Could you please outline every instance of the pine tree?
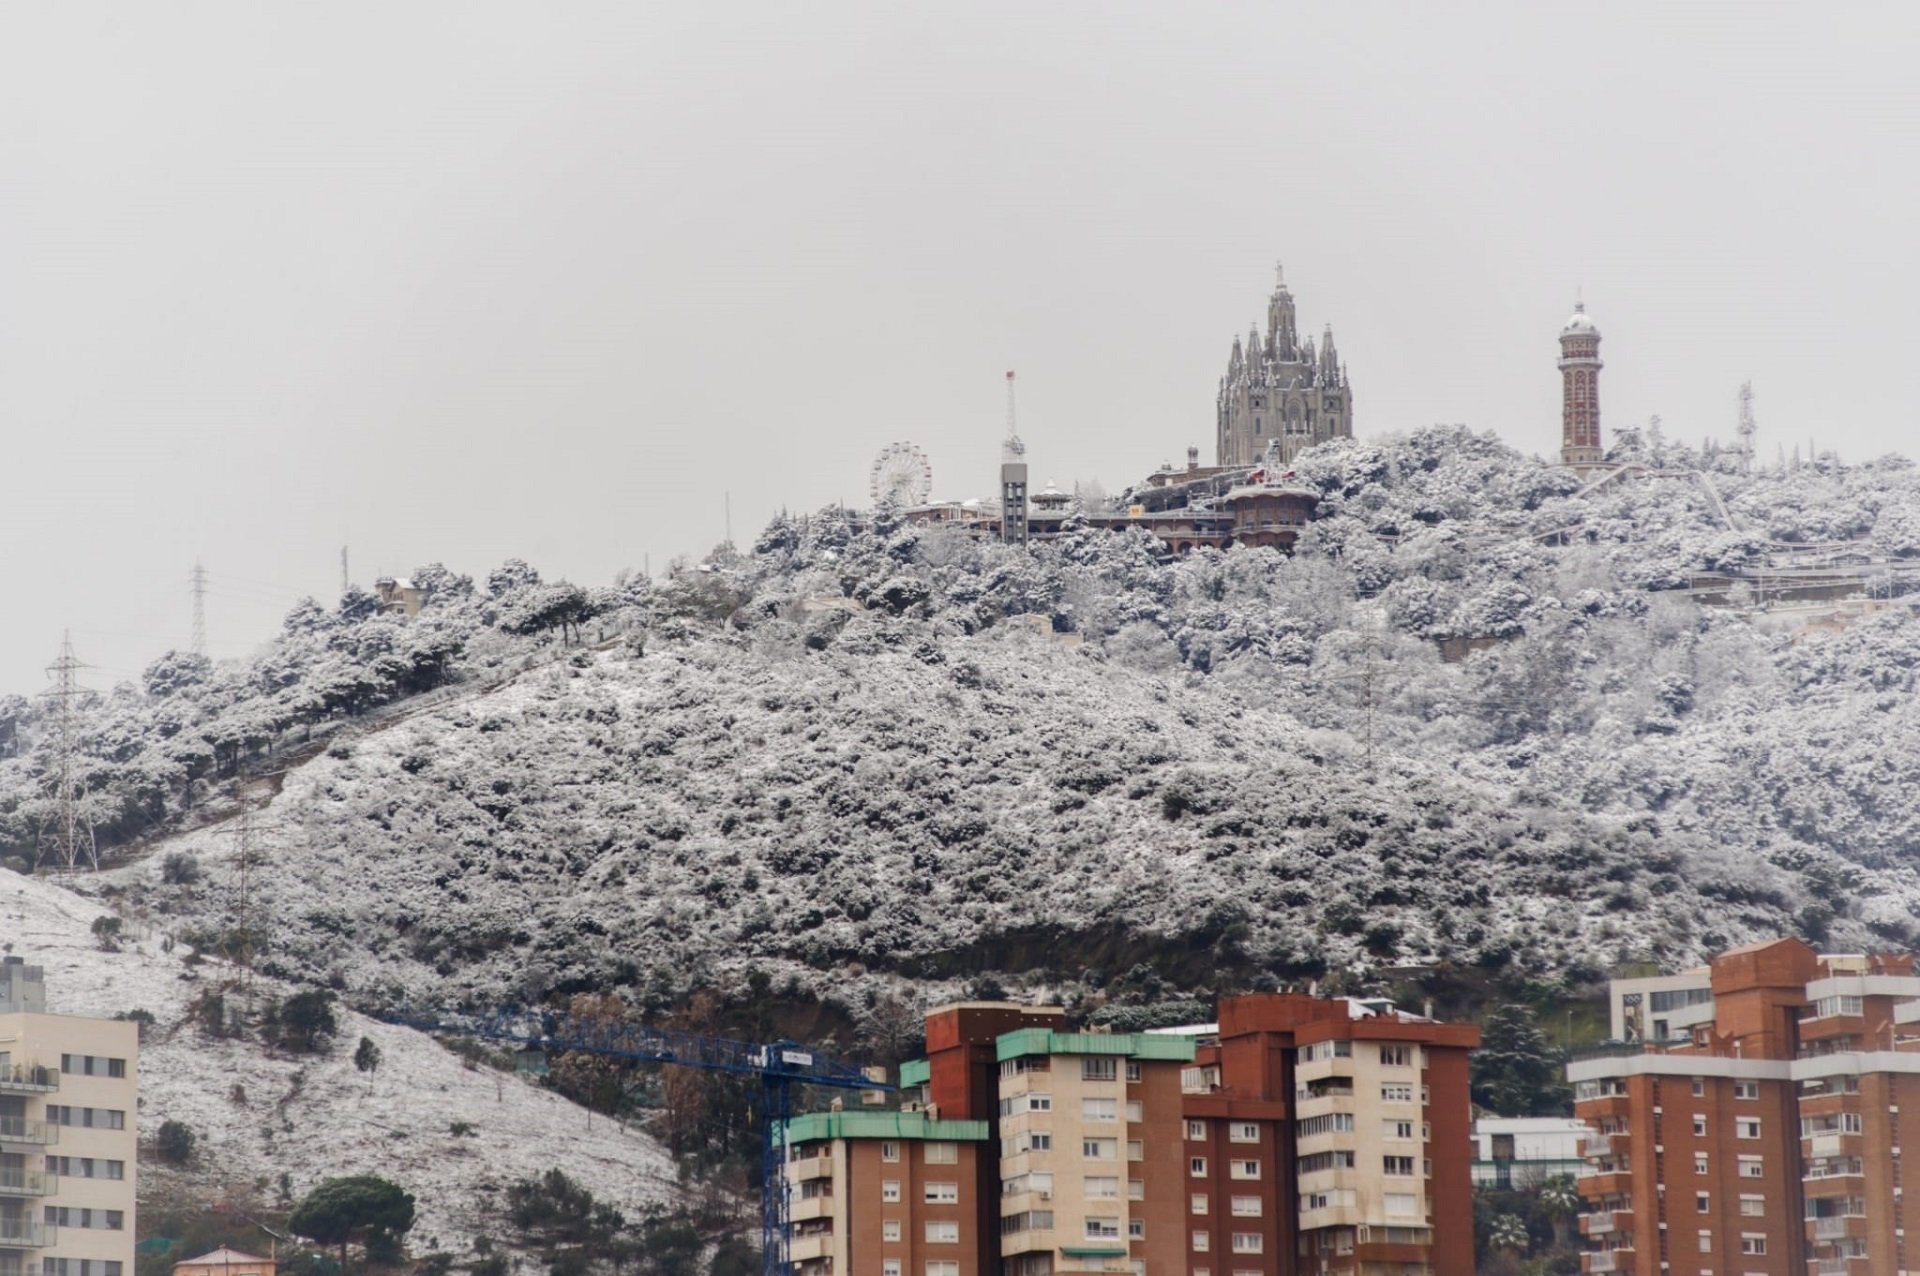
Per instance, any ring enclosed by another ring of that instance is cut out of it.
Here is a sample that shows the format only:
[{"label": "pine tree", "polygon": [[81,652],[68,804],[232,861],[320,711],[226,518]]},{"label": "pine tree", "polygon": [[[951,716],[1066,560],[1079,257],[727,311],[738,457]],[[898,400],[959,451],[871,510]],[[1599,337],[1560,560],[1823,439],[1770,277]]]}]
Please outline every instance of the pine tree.
[{"label": "pine tree", "polygon": [[1510,1003],[1494,1009],[1482,1024],[1482,1044],[1472,1059],[1472,1095],[1476,1103],[1502,1116],[1556,1115],[1564,1106],[1557,1079],[1561,1056],[1548,1042],[1528,1006]]}]

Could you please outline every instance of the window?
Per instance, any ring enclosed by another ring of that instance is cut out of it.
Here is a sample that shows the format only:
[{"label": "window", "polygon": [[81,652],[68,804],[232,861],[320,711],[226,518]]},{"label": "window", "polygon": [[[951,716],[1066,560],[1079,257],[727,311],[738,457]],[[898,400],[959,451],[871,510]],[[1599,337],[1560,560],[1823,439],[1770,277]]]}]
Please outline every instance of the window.
[{"label": "window", "polygon": [[1741,1254],[1746,1255],[1764,1255],[1768,1252],[1765,1233],[1742,1233],[1741,1242]]},{"label": "window", "polygon": [[1259,1142],[1259,1128],[1257,1124],[1252,1122],[1235,1122],[1230,1125],[1230,1140],[1234,1142]]},{"label": "window", "polygon": [[57,1226],[82,1229],[123,1230],[125,1223],[124,1211],[92,1208],[46,1206],[44,1213],[44,1222]]},{"label": "window", "polygon": [[1296,1123],[1296,1139],[1304,1139],[1337,1132],[1351,1132],[1355,1129],[1353,1113],[1335,1113],[1327,1115],[1308,1118]]},{"label": "window", "polygon": [[1712,1231],[1702,1228],[1698,1233],[1697,1247],[1699,1253],[1707,1253],[1712,1252]]},{"label": "window", "polygon": [[1705,1137],[1707,1133],[1707,1119],[1704,1114],[1693,1114],[1692,1119],[1692,1132],[1694,1137]]},{"label": "window", "polygon": [[1413,1098],[1413,1090],[1411,1085],[1407,1083],[1389,1083],[1381,1086],[1381,1101],[1386,1102],[1395,1102],[1402,1103],[1411,1102]]},{"label": "window", "polygon": [[1704,1152],[1696,1152],[1694,1156],[1694,1171],[1696,1175],[1707,1175],[1709,1171],[1709,1154]]},{"label": "window", "polygon": [[1130,1217],[1128,1223],[1128,1235],[1130,1239],[1145,1239],[1145,1220],[1138,1217]]},{"label": "window", "polygon": [[1128,1140],[1126,1147],[1127,1151],[1127,1159],[1131,1162],[1139,1162],[1144,1160],[1144,1145],[1143,1140]]},{"label": "window", "polygon": [[1401,1193],[1386,1193],[1384,1199],[1386,1212],[1389,1216],[1404,1217],[1412,1217],[1418,1213],[1417,1197],[1411,1194]]},{"label": "window", "polygon": [[1235,1160],[1230,1163],[1230,1178],[1237,1180],[1259,1180],[1261,1176],[1261,1163],[1257,1160],[1244,1160]]},{"label": "window", "polygon": [[1231,1198],[1231,1214],[1236,1217],[1260,1217],[1263,1211],[1261,1199],[1257,1196],[1245,1196],[1237,1195]]},{"label": "window", "polygon": [[1706,1192],[1696,1192],[1696,1212],[1700,1214],[1707,1214],[1711,1212],[1710,1199],[1710,1194]]},{"label": "window", "polygon": [[1119,1219],[1115,1217],[1102,1217],[1088,1216],[1084,1222],[1084,1235],[1086,1239],[1094,1240],[1107,1239],[1118,1239],[1120,1235]]},{"label": "window", "polygon": [[899,1242],[902,1237],[901,1220],[893,1218],[883,1220],[883,1241],[890,1242]]},{"label": "window", "polygon": [[902,1260],[895,1258],[883,1259],[883,1276],[902,1276]]},{"label": "window", "polygon": [[924,1199],[926,1203],[939,1204],[958,1204],[958,1184],[953,1182],[926,1182],[924,1186]]},{"label": "window", "polygon": [[1051,1132],[1035,1131],[1027,1134],[1028,1144],[1028,1150],[1035,1151],[1051,1151]]},{"label": "window", "polygon": [[1209,1198],[1207,1194],[1201,1193],[1193,1193],[1190,1198],[1190,1213],[1197,1215],[1205,1215],[1209,1213]]},{"label": "window", "polygon": [[122,1078],[126,1077],[126,1063],[125,1059],[100,1056],[63,1054],[60,1070],[67,1074],[88,1076]]},{"label": "window", "polygon": [[1741,1216],[1750,1217],[1763,1217],[1765,1213],[1765,1201],[1763,1196],[1746,1194],[1742,1194],[1739,1199],[1739,1212]]},{"label": "window", "polygon": [[1704,1097],[1705,1091],[1705,1083],[1704,1078],[1698,1077],[1691,1078],[1691,1093],[1692,1097]]},{"label": "window", "polygon": [[1117,1102],[1111,1098],[1082,1098],[1082,1120],[1089,1122],[1114,1122],[1117,1118]]},{"label": "window", "polygon": [[1083,1159],[1102,1160],[1113,1160],[1117,1158],[1117,1141],[1113,1139],[1089,1138],[1082,1140],[1082,1155]]},{"label": "window", "polygon": [[1756,1155],[1740,1155],[1738,1159],[1738,1176],[1745,1178],[1760,1178],[1764,1177],[1763,1157]]},{"label": "window", "polygon": [[1189,1163],[1189,1172],[1191,1177],[1205,1177],[1207,1173],[1207,1159],[1203,1157],[1191,1157]]},{"label": "window", "polygon": [[929,1260],[925,1266],[925,1276],[959,1276],[959,1265],[958,1260]]},{"label": "window", "polygon": [[1187,1120],[1185,1124],[1186,1132],[1186,1138],[1190,1141],[1203,1141],[1206,1136],[1205,1122],[1198,1120]]},{"label": "window", "polygon": [[1130,1100],[1125,1103],[1125,1119],[1130,1123],[1137,1124],[1143,1122],[1143,1108],[1141,1102],[1137,1100]]},{"label": "window", "polygon": [[1389,1140],[1411,1140],[1415,1137],[1413,1121],[1408,1120],[1388,1120],[1383,1123],[1383,1133],[1385,1138]]},{"label": "window", "polygon": [[955,1220],[928,1220],[925,1225],[925,1239],[927,1243],[957,1244],[959,1240],[959,1222]]},{"label": "window", "polygon": [[1411,1049],[1405,1045],[1381,1045],[1379,1049],[1379,1061],[1382,1066],[1393,1067],[1411,1067]]},{"label": "window", "polygon": [[119,1180],[124,1178],[125,1162],[118,1160],[61,1156],[49,1156],[45,1158],[47,1172],[68,1177]]},{"label": "window", "polygon": [[926,1164],[957,1164],[957,1144],[952,1142],[930,1142],[925,1145],[924,1160]]},{"label": "window", "polygon": [[1391,1155],[1383,1157],[1383,1173],[1390,1176],[1412,1176],[1414,1172],[1414,1161],[1412,1157]]},{"label": "window", "polygon": [[1127,1082],[1139,1082],[1141,1078],[1141,1065],[1139,1061],[1134,1059],[1125,1060],[1124,1073]]},{"label": "window", "polygon": [[1736,1081],[1734,1087],[1734,1099],[1739,1100],[1757,1100],[1759,1096],[1759,1089],[1757,1081]]},{"label": "window", "polygon": [[1081,1075],[1083,1080],[1092,1081],[1114,1081],[1117,1077],[1117,1060],[1110,1056],[1092,1056],[1081,1058]]},{"label": "window", "polygon": [[1083,1180],[1083,1194],[1087,1199],[1102,1200],[1119,1199],[1119,1178],[1112,1176],[1085,1176]]},{"label": "window", "polygon": [[1194,1252],[1208,1252],[1210,1248],[1210,1237],[1208,1232],[1195,1230],[1191,1234],[1190,1246]]},{"label": "window", "polygon": [[46,1120],[50,1123],[66,1126],[88,1128],[123,1129],[125,1125],[125,1114],[123,1110],[57,1105],[48,1105],[46,1109]]},{"label": "window", "polygon": [[882,1162],[898,1162],[900,1158],[899,1142],[889,1141],[883,1141],[880,1146]]},{"label": "window", "polygon": [[123,1265],[120,1261],[70,1258],[44,1258],[40,1270],[41,1276],[122,1276]]},{"label": "window", "polygon": [[1234,1232],[1232,1236],[1232,1251],[1239,1254],[1256,1253],[1263,1253],[1264,1243],[1262,1234],[1257,1232]]},{"label": "window", "polygon": [[1129,1178],[1128,1183],[1128,1199],[1137,1200],[1145,1200],[1144,1181],[1137,1178]]},{"label": "window", "polygon": [[886,1180],[881,1183],[881,1198],[884,1203],[898,1203],[901,1199],[901,1192],[900,1183],[895,1180]]},{"label": "window", "polygon": [[1744,1140],[1756,1140],[1761,1138],[1761,1120],[1756,1117],[1738,1117],[1735,1122],[1737,1138]]}]

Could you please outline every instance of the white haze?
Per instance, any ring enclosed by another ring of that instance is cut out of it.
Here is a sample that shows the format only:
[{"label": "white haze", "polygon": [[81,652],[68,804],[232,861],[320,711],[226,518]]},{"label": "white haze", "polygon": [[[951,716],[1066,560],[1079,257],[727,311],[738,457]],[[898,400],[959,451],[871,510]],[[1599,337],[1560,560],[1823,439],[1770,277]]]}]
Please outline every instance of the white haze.
[{"label": "white haze", "polygon": [[0,689],[32,691],[69,625],[93,686],[107,686],[189,636],[187,570],[198,555],[216,575],[207,617],[214,655],[246,652],[299,594],[335,592],[343,541],[359,581],[435,559],[478,572],[513,554],[589,583],[720,540],[727,493],[739,540],[779,508],[863,500],[868,458],[894,438],[927,448],[942,495],[984,488],[1001,428],[1003,370],[1021,370],[1023,431],[1039,478],[1099,478],[1111,491],[1194,442],[1210,454],[1213,391],[1232,337],[1263,311],[1273,258],[1283,257],[1308,331],[1331,320],[1354,377],[1360,434],[1459,420],[1541,452],[1558,444],[1554,334],[1579,287],[1606,335],[1602,401],[1610,425],[1661,415],[1672,435],[1730,434],[1738,382],[1757,382],[1764,456],[1814,438],[1852,458],[1912,446],[1904,314],[1915,291],[1916,87],[1908,63],[1920,18],[1913,6],[1389,5],[169,4],[0,4],[0,597]]}]

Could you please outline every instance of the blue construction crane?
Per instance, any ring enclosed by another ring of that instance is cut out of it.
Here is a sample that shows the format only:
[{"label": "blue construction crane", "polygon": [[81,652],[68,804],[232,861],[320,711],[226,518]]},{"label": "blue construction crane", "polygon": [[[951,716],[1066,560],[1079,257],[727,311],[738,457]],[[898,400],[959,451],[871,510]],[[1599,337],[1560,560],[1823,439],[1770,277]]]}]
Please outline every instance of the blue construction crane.
[{"label": "blue construction crane", "polygon": [[782,1041],[760,1044],[612,1021],[582,1019],[551,1012],[505,1012],[487,1017],[423,1012],[391,1015],[389,1021],[426,1032],[517,1043],[524,1049],[542,1052],[573,1051],[643,1062],[663,1063],[756,1078],[762,1090],[757,1119],[761,1129],[761,1247],[763,1276],[791,1276],[785,1256],[789,1217],[789,1195],[785,1172],[787,1123],[792,1114],[791,1099],[794,1086],[813,1085],[847,1090],[892,1091],[894,1087],[798,1042]]}]

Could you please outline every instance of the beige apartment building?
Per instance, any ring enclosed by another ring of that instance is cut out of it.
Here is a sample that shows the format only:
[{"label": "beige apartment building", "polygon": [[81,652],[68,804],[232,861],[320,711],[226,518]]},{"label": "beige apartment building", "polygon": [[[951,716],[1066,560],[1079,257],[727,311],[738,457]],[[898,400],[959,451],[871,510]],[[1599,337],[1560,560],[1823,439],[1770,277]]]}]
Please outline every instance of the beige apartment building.
[{"label": "beige apartment building", "polygon": [[43,972],[11,955],[0,961],[0,1276],[132,1276],[134,1255],[137,1144],[138,1028],[134,1023],[48,1013]]}]

